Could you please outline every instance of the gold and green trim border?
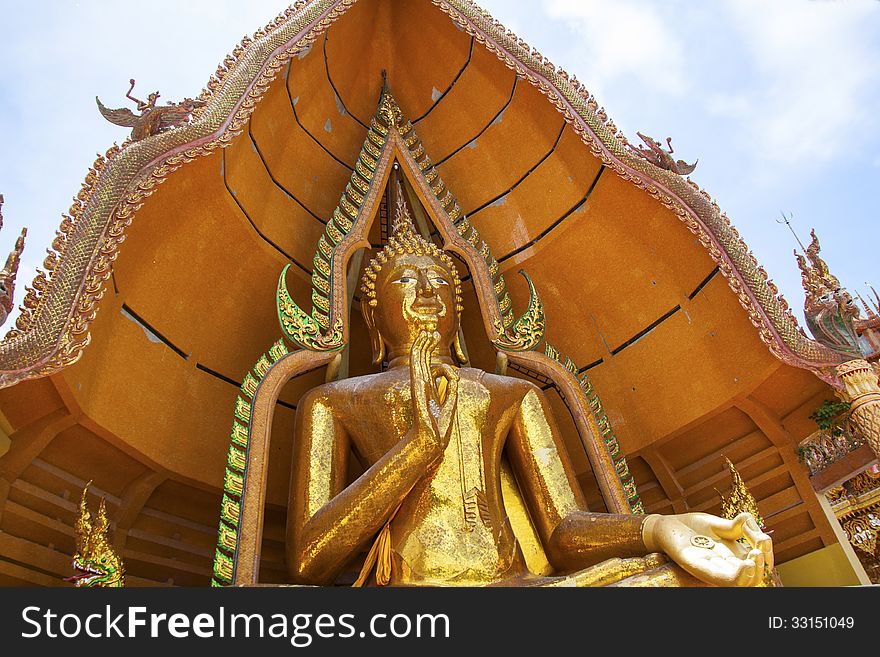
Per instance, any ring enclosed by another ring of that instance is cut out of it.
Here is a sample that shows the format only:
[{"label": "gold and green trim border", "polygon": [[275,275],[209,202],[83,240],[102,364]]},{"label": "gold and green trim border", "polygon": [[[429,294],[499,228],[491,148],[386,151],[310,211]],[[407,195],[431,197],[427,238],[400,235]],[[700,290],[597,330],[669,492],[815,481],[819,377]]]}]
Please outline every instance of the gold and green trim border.
[{"label": "gold and green trim border", "polygon": [[241,507],[244,494],[244,483],[247,471],[249,439],[252,417],[251,413],[252,405],[258,386],[274,363],[290,352],[282,340],[277,340],[267,351],[259,357],[251,370],[246,373],[235,403],[230,439],[224,475],[224,482],[216,547],[213,567],[212,586],[223,586],[231,584],[234,576],[234,566],[240,533]]},{"label": "gold and green trim border", "polygon": [[644,514],[645,510],[639,496],[635,480],[630,472],[626,459],[621,452],[619,444],[609,419],[605,411],[598,393],[592,384],[587,374],[580,374],[577,366],[568,356],[564,356],[548,342],[544,342],[545,355],[560,364],[576,379],[584,397],[587,401],[590,411],[602,438],[602,442],[613,464],[615,473],[624,492],[627,504],[631,513],[636,514]]}]

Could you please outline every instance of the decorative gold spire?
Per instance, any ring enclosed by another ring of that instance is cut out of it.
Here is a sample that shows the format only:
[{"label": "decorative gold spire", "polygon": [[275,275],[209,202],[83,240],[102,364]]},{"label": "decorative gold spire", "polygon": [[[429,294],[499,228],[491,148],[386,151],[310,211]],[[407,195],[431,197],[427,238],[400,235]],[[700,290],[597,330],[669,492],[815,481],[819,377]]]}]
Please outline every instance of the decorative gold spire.
[{"label": "decorative gold spire", "polygon": [[811,243],[806,250],[806,257],[810,262],[815,273],[816,272],[820,279],[829,289],[834,290],[841,287],[839,280],[831,273],[825,261],[818,255],[821,247],[817,236],[814,229],[811,229]]},{"label": "decorative gold spire", "polygon": [[[758,510],[757,501],[747,487],[743,479],[730,460],[726,457],[724,458],[731,476],[731,492],[726,496],[716,490],[721,500],[721,517],[731,520],[743,512],[750,512],[762,531],[767,532],[763,519]],[[762,586],[769,587],[782,586],[777,573],[773,570],[767,569],[765,565]]]},{"label": "decorative gold spire", "polygon": [[397,187],[395,213],[391,228],[391,233],[395,236],[400,233],[407,232],[411,234],[415,238],[422,239],[417,233],[410,211],[404,199],[402,184],[398,178],[396,185]]},{"label": "decorative gold spire", "polygon": [[877,317],[880,312],[880,297],[872,284],[866,282],[866,284],[873,294],[873,299],[871,299],[871,307],[859,294],[859,297],[866,311],[866,316],[869,318]]},{"label": "decorative gold spire", "polygon": [[402,111],[391,93],[387,78],[386,70],[382,70],[383,86],[380,98],[377,114],[380,119],[390,128],[397,128],[404,125],[405,122]]},{"label": "decorative gold spire", "polygon": [[814,228],[811,232],[812,241],[804,250],[804,255],[794,252],[801,273],[802,283],[805,294],[804,313],[807,325],[816,340],[826,346],[837,351],[863,356],[855,323],[859,318],[859,310],[851,296],[841,285],[840,281],[831,273],[827,264],[819,254],[821,247]]},{"label": "decorative gold spire", "polygon": [[725,457],[725,461],[731,474],[732,486],[730,494],[726,496],[717,491],[721,500],[721,516],[727,519],[732,519],[741,513],[748,512],[752,514],[760,527],[764,529],[764,522],[758,510],[757,502],[746,486],[744,481],[730,460]]},{"label": "decorative gold spire", "polygon": [[869,305],[861,295],[859,292],[856,292],[856,296],[860,301],[868,319],[876,317],[876,311],[872,308]]},{"label": "decorative gold spire", "polygon": [[794,253],[802,276],[802,285],[807,296],[806,305],[810,306],[815,305],[820,297],[841,289],[840,281],[831,273],[827,264],[819,254],[821,246],[814,228],[810,232],[812,240],[810,244],[805,250],[805,255],[801,255],[795,249]]},{"label": "decorative gold spire", "polygon": [[75,524],[76,542],[76,554],[81,555],[87,553],[88,549],[88,541],[92,531],[91,517],[87,502],[87,492],[91,482],[90,480],[83,491],[79,507],[80,513]]}]

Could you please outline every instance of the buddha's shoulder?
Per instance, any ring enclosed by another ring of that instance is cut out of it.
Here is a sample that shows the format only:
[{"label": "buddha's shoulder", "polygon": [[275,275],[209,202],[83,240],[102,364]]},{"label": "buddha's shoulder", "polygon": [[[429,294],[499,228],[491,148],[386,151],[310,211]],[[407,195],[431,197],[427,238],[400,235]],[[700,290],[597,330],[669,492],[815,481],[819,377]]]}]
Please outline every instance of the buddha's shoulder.
[{"label": "buddha's shoulder", "polygon": [[307,403],[322,400],[337,402],[350,399],[354,396],[361,396],[381,392],[395,385],[402,377],[395,372],[383,372],[372,374],[362,375],[329,382],[319,385],[309,390],[303,397],[303,401]]},{"label": "buddha's shoulder", "polygon": [[[357,398],[362,401],[375,395],[381,399],[389,390],[409,388],[409,374],[406,369],[401,370],[362,375],[322,384],[311,389],[303,397],[300,405],[324,401],[336,405]],[[463,367],[456,370],[464,383],[485,388],[490,393],[504,392],[522,396],[531,390],[540,390],[534,384],[523,379],[490,373],[480,369],[468,367]]]},{"label": "buddha's shoulder", "polygon": [[461,368],[459,371],[461,378],[468,381],[473,381],[486,388],[489,392],[506,391],[522,395],[526,394],[529,390],[538,390],[537,386],[526,380],[505,375],[500,375],[473,368]]}]

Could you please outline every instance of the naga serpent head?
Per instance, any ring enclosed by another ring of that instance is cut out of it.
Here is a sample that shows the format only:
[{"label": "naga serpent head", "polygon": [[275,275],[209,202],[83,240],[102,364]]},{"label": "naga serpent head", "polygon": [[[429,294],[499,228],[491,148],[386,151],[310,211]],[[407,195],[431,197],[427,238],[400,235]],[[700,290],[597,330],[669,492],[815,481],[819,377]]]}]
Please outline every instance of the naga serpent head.
[{"label": "naga serpent head", "polygon": [[106,538],[109,525],[106,510],[105,499],[101,499],[98,511],[93,523],[87,502],[87,495],[90,481],[83,490],[80,506],[80,513],[75,526],[77,542],[77,548],[72,561],[75,574],[65,579],[72,582],[78,587],[124,587],[124,569],[120,560]]}]

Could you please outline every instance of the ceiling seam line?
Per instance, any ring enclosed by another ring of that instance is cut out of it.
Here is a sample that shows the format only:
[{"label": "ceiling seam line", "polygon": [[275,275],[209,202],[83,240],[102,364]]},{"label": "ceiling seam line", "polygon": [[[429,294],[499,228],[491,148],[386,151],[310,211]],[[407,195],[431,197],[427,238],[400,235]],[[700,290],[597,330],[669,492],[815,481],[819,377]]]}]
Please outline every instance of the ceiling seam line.
[{"label": "ceiling seam line", "polygon": [[223,178],[224,186],[229,196],[232,198],[236,205],[252,227],[258,236],[274,248],[288,260],[295,265],[310,277],[312,272],[287,253],[278,245],[261,232],[230,188],[226,176],[226,165],[225,150],[222,151],[223,173]]},{"label": "ceiling seam line", "polygon": [[447,88],[437,99],[425,113],[410,121],[414,125],[425,118],[434,110],[452,89],[469,65],[472,57],[474,44],[474,38],[471,37],[468,56],[465,63]]},{"label": "ceiling seam line", "polygon": [[326,226],[327,222],[309,208],[301,201],[281,184],[275,177],[270,168],[255,138],[252,133],[250,122],[248,125],[248,135],[268,175],[274,184],[286,195],[297,203],[304,210],[321,224]]},{"label": "ceiling seam line", "polygon": [[510,188],[484,203],[475,209],[465,214],[469,219],[487,207],[513,192],[521,183],[555,152],[565,128],[565,122],[563,121],[559,132],[553,145],[547,153],[541,157],[539,161],[526,171],[524,175],[513,184]]},{"label": "ceiling seam line", "polygon": [[343,161],[335,155],[303,125],[299,118],[295,107],[296,103],[294,102],[289,84],[289,77],[290,67],[288,67],[285,77],[285,87],[290,104],[293,116],[298,126],[321,148],[332,158],[350,171],[354,171],[354,168]]},{"label": "ceiling seam line", "polygon": [[497,121],[498,117],[502,115],[513,99],[519,78],[515,76],[510,95],[506,102],[502,107],[493,117],[479,132],[479,133],[470,139],[450,153],[433,164],[437,166],[448,160],[470,144],[481,137],[483,133]]},{"label": "ceiling seam line", "polygon": [[542,231],[536,238],[499,258],[496,260],[500,263],[535,245],[558,227],[561,223],[585,204],[588,200],[599,181],[606,167],[602,165],[586,193],[585,196],[549,226]]},{"label": "ceiling seam line", "polygon": [[326,47],[329,36],[329,30],[324,34],[323,47],[323,54],[327,79],[333,90],[336,97],[339,101],[346,113],[350,116],[365,129],[369,130],[369,126],[362,121],[348,109],[333,82],[329,69],[329,64]]}]

